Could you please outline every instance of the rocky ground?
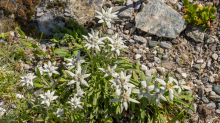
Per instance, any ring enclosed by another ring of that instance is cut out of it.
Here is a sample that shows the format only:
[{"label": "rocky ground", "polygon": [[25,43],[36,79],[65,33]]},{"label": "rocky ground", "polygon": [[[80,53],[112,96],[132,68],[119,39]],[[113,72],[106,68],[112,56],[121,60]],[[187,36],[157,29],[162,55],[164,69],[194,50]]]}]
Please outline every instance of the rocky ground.
[{"label": "rocky ground", "polygon": [[[216,15],[218,19],[210,24],[212,25],[205,30],[197,26],[192,26],[186,23],[185,19],[183,17],[184,13],[182,12],[183,6],[183,0],[128,0],[124,3],[119,3],[114,0],[105,0],[102,5],[104,7],[113,7],[113,12],[119,11],[118,18],[115,18],[112,27],[108,29],[106,27],[106,34],[110,34],[119,33],[120,36],[124,38],[128,47],[127,51],[121,54],[121,56],[134,60],[134,65],[137,60],[140,64],[145,65],[148,69],[144,69],[146,76],[156,72],[161,75],[163,70],[164,74],[169,74],[173,73],[178,80],[184,79],[192,89],[191,93],[193,94],[195,99],[193,105],[196,112],[192,112],[191,119],[192,123],[198,123],[202,122],[206,123],[213,118],[214,122],[220,122],[220,85],[218,85],[220,82],[220,44],[219,40],[220,34],[219,24],[218,24],[220,16],[220,6],[218,0],[202,0],[198,1],[192,0],[188,0],[192,3],[200,3],[204,5],[211,5],[216,7],[217,11]],[[40,43],[40,47],[45,51],[49,52],[49,48],[51,45],[56,46],[48,39],[43,39]],[[20,38],[16,31],[10,31],[11,39],[16,43],[21,43],[19,40]],[[20,62],[21,69],[32,70],[32,72],[35,65],[27,64]],[[93,18],[93,21],[89,21],[86,26],[90,27],[88,23],[96,23],[98,27],[101,24],[97,24],[97,20]],[[0,39],[0,43],[4,43],[8,41]],[[35,58],[30,55],[25,58],[30,59]],[[44,32],[43,26],[38,29]],[[36,14],[39,16],[40,9]],[[26,38],[33,40],[30,36]],[[46,15],[41,11],[42,15],[40,16]],[[62,48],[66,49],[68,48],[63,46]],[[42,61],[37,63],[41,65]],[[45,32],[49,34],[48,30]],[[159,46],[157,45],[159,40]]]}]

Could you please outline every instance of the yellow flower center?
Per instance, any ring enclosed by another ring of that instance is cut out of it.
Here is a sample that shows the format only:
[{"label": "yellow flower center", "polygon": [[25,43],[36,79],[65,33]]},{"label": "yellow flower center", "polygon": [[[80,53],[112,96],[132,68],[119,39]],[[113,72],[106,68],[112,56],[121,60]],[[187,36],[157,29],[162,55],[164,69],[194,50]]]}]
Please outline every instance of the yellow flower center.
[{"label": "yellow flower center", "polygon": [[95,38],[92,38],[92,43],[94,44],[98,42],[99,41]]},{"label": "yellow flower center", "polygon": [[147,91],[148,90],[144,87],[143,89],[142,87],[142,93],[146,93]]},{"label": "yellow flower center", "polygon": [[173,89],[173,83],[169,84],[167,82],[167,88]]},{"label": "yellow flower center", "polygon": [[121,95],[121,101],[122,101],[126,102],[129,98],[127,95],[127,93],[125,93]]},{"label": "yellow flower center", "polygon": [[109,18],[109,15],[107,14],[103,15],[107,18]]},{"label": "yellow flower center", "polygon": [[111,72],[111,69],[108,69],[109,72]]}]

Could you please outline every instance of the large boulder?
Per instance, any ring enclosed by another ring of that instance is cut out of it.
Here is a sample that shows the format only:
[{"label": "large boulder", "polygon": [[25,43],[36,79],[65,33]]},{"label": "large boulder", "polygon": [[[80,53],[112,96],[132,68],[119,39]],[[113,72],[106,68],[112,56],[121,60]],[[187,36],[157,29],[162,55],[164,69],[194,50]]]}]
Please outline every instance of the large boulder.
[{"label": "large boulder", "polygon": [[88,21],[94,18],[95,12],[95,10],[100,10],[101,7],[105,0],[0,0],[0,33],[2,33],[14,30],[16,26],[19,26],[28,36],[31,32],[32,33],[31,35],[35,37],[39,37],[42,31],[45,35],[51,36],[54,34],[54,30],[56,30],[55,25],[56,25],[62,29],[64,26],[68,25],[68,19],[71,18],[75,20],[79,24],[84,24]]},{"label": "large boulder", "polygon": [[175,38],[186,28],[187,24],[184,18],[177,12],[160,0],[150,0],[150,2],[145,6],[144,7],[141,12],[138,13],[135,19],[136,23],[136,28],[138,28],[150,34],[157,35],[158,37]]}]

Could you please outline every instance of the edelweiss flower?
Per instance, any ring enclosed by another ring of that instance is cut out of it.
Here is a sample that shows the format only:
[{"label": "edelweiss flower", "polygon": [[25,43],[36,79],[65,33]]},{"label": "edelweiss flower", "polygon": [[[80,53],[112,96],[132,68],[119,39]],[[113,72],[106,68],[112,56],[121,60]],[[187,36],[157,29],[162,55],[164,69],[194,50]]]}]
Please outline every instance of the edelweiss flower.
[{"label": "edelweiss flower", "polygon": [[77,88],[77,92],[76,96],[84,97],[84,95],[82,95],[86,93],[79,87]]},{"label": "edelweiss flower", "polygon": [[111,38],[108,38],[108,40],[112,43],[108,45],[112,47],[111,50],[112,51],[116,51],[116,52],[119,57],[120,53],[120,49],[127,48],[127,46],[125,46],[123,42],[122,37],[118,37],[117,35],[119,34],[114,34],[116,35]]},{"label": "edelweiss flower", "polygon": [[133,93],[137,93],[138,94],[138,98],[141,99],[144,95],[144,97],[148,98],[149,102],[151,100],[151,96],[150,91],[152,91],[154,89],[154,85],[150,85],[150,81],[141,81],[141,83],[142,87],[139,89],[133,89],[132,91]]},{"label": "edelweiss flower", "polygon": [[25,97],[21,94],[16,94],[16,98],[17,98],[21,99]]},{"label": "edelweiss flower", "polygon": [[122,111],[124,107],[126,111],[128,108],[128,101],[130,101],[136,103],[140,103],[140,102],[134,99],[130,98],[131,90],[131,89],[130,87],[127,91],[127,93],[123,92],[125,93],[121,94],[119,98],[113,99],[108,102],[119,102],[120,100],[121,104],[121,111]]},{"label": "edelweiss flower", "polygon": [[187,83],[183,80],[185,79],[183,79],[179,81],[179,85],[178,88],[179,86],[178,93],[179,94],[180,94],[182,90],[187,89],[185,90],[190,90],[190,87],[189,87],[185,85],[183,85]]},{"label": "edelweiss flower", "polygon": [[0,107],[0,117],[5,114],[6,110]]},{"label": "edelweiss flower", "polygon": [[163,100],[166,101],[168,100],[163,96],[163,95],[165,91],[165,90],[160,91],[155,82],[155,93],[151,96],[154,97],[153,101],[151,102],[156,102],[157,107],[158,106],[161,98]]},{"label": "edelweiss flower", "polygon": [[[179,88],[177,80],[172,77],[169,77],[168,84],[167,82],[167,87],[166,87],[169,91],[169,96],[171,101],[173,101],[174,93],[175,92],[173,92],[175,88]],[[173,82],[177,83],[176,84],[176,85],[173,86]]]},{"label": "edelweiss flower", "polygon": [[109,23],[113,20],[111,19],[117,17],[117,15],[115,15],[119,12],[110,13],[112,12],[112,7],[110,8],[106,11],[102,8],[102,13],[98,11],[95,10],[95,12],[99,14],[99,16],[94,16],[100,19],[98,22],[98,23],[102,23],[105,22],[109,29],[110,27],[111,29],[111,23]]},{"label": "edelweiss flower", "polygon": [[107,69],[108,70],[102,69],[104,68],[99,68],[100,70],[106,73],[104,76],[104,77],[108,77],[106,76],[110,75],[114,77],[117,77],[118,75],[119,74],[115,73],[115,68],[116,70],[117,65],[114,65],[112,68],[112,70],[108,64]]},{"label": "edelweiss flower", "polygon": [[129,83],[131,75],[126,76],[126,72],[121,71],[120,75],[115,78],[117,79],[109,80],[109,81],[113,83],[112,86],[113,87],[117,87],[118,85],[119,88],[123,88],[127,90],[129,89],[127,88],[131,88],[136,86],[134,85],[130,83]]},{"label": "edelweiss flower", "polygon": [[99,45],[103,45],[104,43],[105,42],[101,42],[107,38],[105,37],[99,38],[98,33],[99,35],[99,31],[98,30],[95,34],[92,28],[91,33],[93,34],[88,33],[89,37],[87,36],[81,35],[89,42],[84,46],[88,48],[86,49],[89,50],[92,46],[92,48],[96,48],[99,52],[100,50]]},{"label": "edelweiss flower", "polygon": [[90,76],[92,74],[85,74],[87,69],[87,68],[84,69],[82,73],[81,74],[82,69],[81,71],[81,66],[78,66],[77,71],[76,69],[75,74],[68,70],[65,71],[68,73],[72,78],[73,76],[73,80],[72,80],[67,84],[69,85],[75,83],[75,82],[80,83],[88,87],[90,86],[88,84],[84,79]]},{"label": "edelweiss flower", "polygon": [[59,97],[57,96],[53,96],[55,92],[55,91],[50,92],[50,90],[48,90],[45,94],[41,94],[38,96],[42,97],[39,99],[42,101],[41,104],[45,104],[49,107],[51,102],[57,98]]},{"label": "edelweiss flower", "polygon": [[77,58],[74,58],[70,59],[66,58],[64,59],[68,61],[71,62],[65,65],[72,66],[73,66],[71,69],[75,67],[75,66],[79,66],[86,61],[82,59],[85,57],[80,58],[80,51],[79,51],[76,57]]},{"label": "edelweiss flower", "polygon": [[75,109],[78,107],[82,109],[84,108],[79,104],[81,104],[80,99],[82,97],[77,98],[75,94],[74,98],[70,98],[72,99],[66,103],[70,103]]},{"label": "edelweiss flower", "polygon": [[42,76],[43,72],[43,70],[44,70],[42,66],[40,65],[38,65],[35,67],[35,72],[37,72],[37,69],[36,68],[38,68]]},{"label": "edelweiss flower", "polygon": [[27,85],[28,88],[30,84],[32,87],[33,85],[33,79],[37,78],[37,76],[34,76],[34,73],[29,73],[25,76],[22,76],[21,79],[23,79],[19,82],[23,85],[21,86]]},{"label": "edelweiss flower", "polygon": [[58,108],[56,113],[57,115],[57,117],[61,117],[64,113],[64,108],[60,109],[61,108]]},{"label": "edelweiss flower", "polygon": [[55,70],[59,68],[54,66],[56,65],[56,60],[52,65],[50,61],[48,61],[48,64],[45,64],[44,62],[44,68],[43,72],[47,72],[50,78],[54,72],[54,74],[58,74],[60,73]]}]

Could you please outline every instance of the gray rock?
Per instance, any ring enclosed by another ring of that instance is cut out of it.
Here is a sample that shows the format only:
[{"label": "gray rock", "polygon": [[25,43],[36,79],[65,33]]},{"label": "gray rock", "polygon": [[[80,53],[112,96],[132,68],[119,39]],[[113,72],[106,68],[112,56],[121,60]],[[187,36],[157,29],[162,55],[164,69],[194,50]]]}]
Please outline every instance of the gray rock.
[{"label": "gray rock", "polygon": [[213,43],[215,42],[215,39],[211,37],[212,38],[209,38],[206,42],[206,43],[210,43],[208,44]]},{"label": "gray rock", "polygon": [[[216,95],[212,96],[209,96],[209,98],[215,102],[220,102],[220,96]],[[210,91],[210,93],[211,93],[211,92]]]},{"label": "gray rock", "polygon": [[136,54],[135,57],[136,60],[142,57],[140,54]]},{"label": "gray rock", "polygon": [[150,47],[154,47],[158,45],[158,41],[148,41],[148,43]]},{"label": "gray rock", "polygon": [[214,85],[213,89],[214,91],[215,92],[220,95],[220,85]]},{"label": "gray rock", "polygon": [[61,18],[57,17],[55,19],[55,13],[53,12],[48,12],[46,13],[42,16],[39,18],[37,18],[37,20],[39,31],[44,33],[45,34],[49,35],[53,35],[53,31],[57,30],[56,29],[55,25],[56,25],[62,29],[60,30],[62,30],[65,24],[62,20],[63,18],[64,17],[59,17]]},{"label": "gray rock", "polygon": [[218,56],[215,52],[212,56],[213,59],[216,60],[218,59]]},{"label": "gray rock", "polygon": [[136,10],[140,9],[141,5],[141,1],[139,0],[136,4],[135,2],[134,9]]},{"label": "gray rock", "polygon": [[119,11],[118,12],[117,16],[118,14],[118,18],[114,18],[113,20],[117,21],[121,20],[119,21],[123,21],[120,19],[127,18],[131,18],[134,11],[134,8],[123,6],[116,6],[112,8],[112,13]]},{"label": "gray rock", "polygon": [[128,28],[132,27],[133,25],[133,23],[127,23],[125,26]]},{"label": "gray rock", "polygon": [[40,44],[39,48],[40,47],[45,53],[46,51],[46,45],[44,44]]},{"label": "gray rock", "polygon": [[209,95],[210,96],[217,96],[217,94],[213,91],[211,91]]},{"label": "gray rock", "polygon": [[214,109],[216,108],[216,104],[214,103],[210,103],[206,105],[208,109],[211,109],[209,110]]},{"label": "gray rock", "polygon": [[215,45],[211,47],[211,49],[212,51],[216,51],[216,46]]},{"label": "gray rock", "polygon": [[199,97],[203,97],[204,93],[204,85],[201,85],[198,89],[198,95]]},{"label": "gray rock", "polygon": [[186,35],[192,39],[196,42],[199,43],[203,43],[204,41],[204,29],[200,28],[202,27],[197,27],[197,26],[191,29],[192,28],[188,28],[186,31]]},{"label": "gray rock", "polygon": [[147,64],[149,68],[152,68],[154,65],[154,63],[149,63]]},{"label": "gray rock", "polygon": [[6,43],[7,41],[3,39],[0,39],[0,43]]},{"label": "gray rock", "polygon": [[134,43],[136,42],[132,39],[130,39],[129,41],[130,43]]},{"label": "gray rock", "polygon": [[177,3],[177,7],[178,11],[181,11],[182,7],[182,5],[178,4]]},{"label": "gray rock", "polygon": [[207,83],[209,79],[207,78],[209,77],[204,77],[201,79],[202,83]]},{"label": "gray rock", "polygon": [[201,64],[205,61],[202,59],[198,59],[196,62],[196,63]]},{"label": "gray rock", "polygon": [[202,101],[206,104],[210,102],[209,101],[206,97],[202,97]]},{"label": "gray rock", "polygon": [[156,57],[154,57],[154,60],[156,63],[160,63],[160,58]]},{"label": "gray rock", "polygon": [[138,13],[135,19],[136,23],[136,27],[142,30],[151,34],[157,35],[159,37],[176,38],[179,34],[181,32],[185,29],[187,24],[184,18],[177,12],[163,2],[159,0],[151,0],[148,4],[144,6],[142,11]]},{"label": "gray rock", "polygon": [[194,68],[197,70],[199,70],[201,68],[200,64],[194,64],[193,67]]},{"label": "gray rock", "polygon": [[214,79],[211,75],[209,78],[209,82],[213,83],[214,81],[215,83],[215,77]]},{"label": "gray rock", "polygon": [[217,109],[216,112],[216,114],[220,114],[220,109]]},{"label": "gray rock", "polygon": [[127,0],[126,5],[129,7],[133,7],[134,6],[133,1],[134,0]]},{"label": "gray rock", "polygon": [[217,103],[217,108],[220,109],[220,103]]},{"label": "gray rock", "polygon": [[160,58],[163,60],[166,60],[168,57],[168,55],[164,55]]},{"label": "gray rock", "polygon": [[175,59],[176,63],[178,63],[179,65],[180,61],[180,60],[178,56],[176,56]]},{"label": "gray rock", "polygon": [[177,44],[180,43],[180,41],[176,39],[173,39],[172,42],[175,46]]},{"label": "gray rock", "polygon": [[106,33],[109,34],[113,34],[115,32],[111,29],[107,29]]},{"label": "gray rock", "polygon": [[172,45],[168,43],[164,42],[160,42],[160,47],[168,49],[172,48]]},{"label": "gray rock", "polygon": [[138,42],[145,43],[147,43],[147,40],[144,38],[140,36],[134,35],[134,40]]}]

